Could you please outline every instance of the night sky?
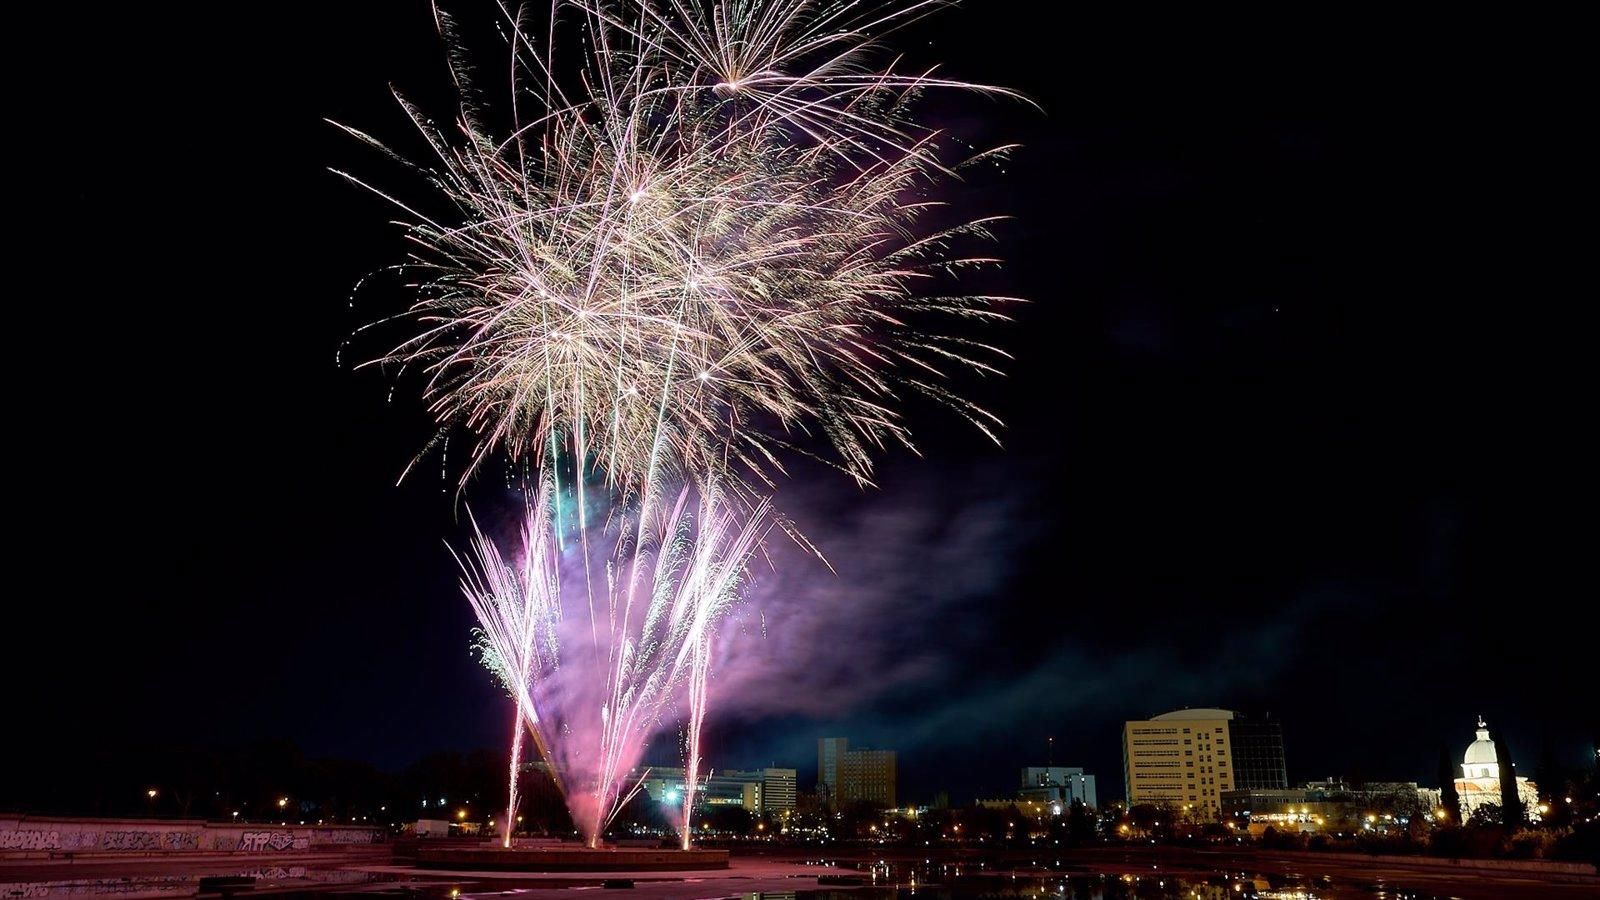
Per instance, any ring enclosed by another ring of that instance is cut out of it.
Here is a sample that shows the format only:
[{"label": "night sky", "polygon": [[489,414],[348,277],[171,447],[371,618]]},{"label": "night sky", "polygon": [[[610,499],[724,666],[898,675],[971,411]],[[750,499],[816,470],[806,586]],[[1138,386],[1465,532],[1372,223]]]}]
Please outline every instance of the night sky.
[{"label": "night sky", "polygon": [[[792,763],[809,787],[819,735],[899,749],[903,797],[999,795],[1055,741],[1055,763],[1088,767],[1106,799],[1120,797],[1120,722],[1186,705],[1229,707],[1283,719],[1291,781],[1337,776],[1432,782],[1441,742],[1460,752],[1480,712],[1528,758],[1546,750],[1577,765],[1597,728],[1588,396],[1570,397],[1592,351],[1573,320],[1594,287],[1567,274],[1581,233],[1562,222],[1576,192],[1562,86],[1575,74],[1566,36],[1532,23],[1392,19],[1393,12],[1082,12],[1070,5],[975,0],[898,39],[963,78],[1016,87],[1042,105],[933,98],[929,118],[976,143],[1023,142],[1014,164],[947,191],[966,210],[1014,215],[1000,230],[1001,289],[1033,301],[991,336],[1018,356],[1007,377],[962,386],[1007,421],[1002,450],[940,410],[915,410],[922,455],[888,454],[877,491],[799,464],[778,495],[836,562],[838,579],[799,565],[764,577],[764,588],[788,598],[830,597],[789,641],[807,653],[792,706],[779,695],[713,710],[708,756],[716,767]],[[431,750],[500,745],[509,713],[466,647],[471,619],[443,542],[463,536],[462,508],[435,461],[398,488],[395,479],[430,431],[416,394],[334,361],[354,326],[404,305],[398,289],[376,290],[348,309],[354,282],[405,252],[388,209],[326,171],[336,165],[412,193],[422,189],[325,123],[324,116],[397,139],[410,127],[386,91],[391,82],[448,117],[447,75],[426,2],[350,1],[86,15],[39,32],[60,45],[37,81],[52,93],[25,134],[46,159],[40,246],[11,262],[34,289],[13,329],[12,492],[22,498],[4,622],[8,754],[55,756],[70,746],[287,737],[307,749],[401,768]],[[486,479],[467,494],[475,510],[509,509],[517,502]]]}]

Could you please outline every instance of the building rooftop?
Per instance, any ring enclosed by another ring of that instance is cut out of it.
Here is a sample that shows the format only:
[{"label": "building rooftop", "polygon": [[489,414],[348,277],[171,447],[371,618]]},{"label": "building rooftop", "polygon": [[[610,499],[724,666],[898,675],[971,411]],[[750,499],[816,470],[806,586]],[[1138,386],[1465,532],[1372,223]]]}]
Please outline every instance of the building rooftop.
[{"label": "building rooftop", "polygon": [[1221,719],[1230,720],[1235,718],[1235,713],[1229,710],[1213,708],[1197,708],[1172,711],[1151,717],[1153,721],[1178,720],[1214,720]]},{"label": "building rooftop", "polygon": [[1496,746],[1484,721],[1480,716],[1475,741],[1469,745],[1464,757],[1464,765],[1476,765],[1497,764],[1497,755]]}]

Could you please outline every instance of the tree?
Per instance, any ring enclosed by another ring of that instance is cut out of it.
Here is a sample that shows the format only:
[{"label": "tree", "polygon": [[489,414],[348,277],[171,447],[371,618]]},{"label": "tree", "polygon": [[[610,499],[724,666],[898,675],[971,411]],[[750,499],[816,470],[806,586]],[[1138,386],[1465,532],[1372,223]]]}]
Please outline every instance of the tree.
[{"label": "tree", "polygon": [[1506,739],[1502,736],[1496,747],[1499,767],[1502,821],[1509,830],[1514,830],[1522,826],[1526,820],[1526,815],[1519,795],[1513,760]]},{"label": "tree", "polygon": [[1456,769],[1446,745],[1441,744],[1440,751],[1438,776],[1441,783],[1441,801],[1448,820],[1452,824],[1462,824],[1460,797],[1455,785],[1455,775]]},{"label": "tree", "polygon": [[1500,824],[1504,818],[1500,804],[1489,802],[1483,802],[1476,806],[1468,818],[1467,824],[1477,827],[1485,827]]},{"label": "tree", "polygon": [[1076,844],[1086,843],[1094,839],[1096,830],[1094,820],[1085,804],[1079,800],[1073,800],[1068,815],[1068,831],[1070,840]]},{"label": "tree", "polygon": [[1135,827],[1143,831],[1149,831],[1160,823],[1162,810],[1154,804],[1136,804],[1129,809],[1129,816]]}]

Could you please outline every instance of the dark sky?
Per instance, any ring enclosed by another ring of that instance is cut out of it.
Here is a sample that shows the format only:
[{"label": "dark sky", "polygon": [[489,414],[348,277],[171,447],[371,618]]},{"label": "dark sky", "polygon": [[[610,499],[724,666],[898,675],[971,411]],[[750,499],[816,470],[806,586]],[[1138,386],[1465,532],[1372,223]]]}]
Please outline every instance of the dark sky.
[{"label": "dark sky", "polygon": [[[1348,10],[1085,12],[1068,5],[978,0],[904,37],[962,77],[1019,88],[1045,110],[989,101],[930,101],[930,117],[980,143],[1023,142],[1007,173],[948,190],[952,202],[1016,217],[1000,231],[1004,290],[1032,300],[996,338],[1018,356],[1008,378],[968,387],[1008,422],[1003,451],[938,411],[917,411],[924,456],[888,455],[877,492],[802,467],[779,494],[838,562],[849,609],[803,631],[823,694],[713,711],[712,763],[814,765],[814,738],[834,733],[902,751],[903,793],[998,794],[1056,738],[1056,763],[1089,766],[1107,798],[1120,795],[1120,721],[1184,705],[1232,707],[1284,720],[1291,780],[1339,775],[1431,781],[1440,742],[1463,748],[1480,712],[1530,754],[1544,747],[1576,763],[1596,731],[1588,394],[1578,388],[1593,346],[1576,324],[1594,279],[1574,276],[1581,202],[1567,91],[1577,74],[1572,33],[1555,23],[1415,18]],[[311,750],[400,767],[431,750],[499,744],[508,715],[466,648],[470,619],[442,541],[462,535],[452,484],[430,471],[396,488],[398,472],[428,434],[416,397],[333,362],[353,326],[404,301],[380,291],[349,311],[351,286],[404,251],[387,209],[325,171],[334,165],[419,190],[322,121],[327,116],[388,137],[408,128],[386,86],[441,102],[447,78],[426,2],[352,0],[153,11],[143,6],[43,26],[42,108],[20,134],[43,155],[41,245],[12,262],[30,289],[14,331],[13,492],[23,498],[3,636],[14,751],[51,755],[72,746],[285,736]],[[513,502],[479,485],[475,507]]]}]

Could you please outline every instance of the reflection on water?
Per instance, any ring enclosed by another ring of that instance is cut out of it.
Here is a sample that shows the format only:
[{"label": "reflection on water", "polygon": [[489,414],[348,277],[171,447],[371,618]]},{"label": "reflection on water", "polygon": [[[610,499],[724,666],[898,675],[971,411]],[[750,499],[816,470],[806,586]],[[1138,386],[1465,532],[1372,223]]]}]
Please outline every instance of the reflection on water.
[{"label": "reflection on water", "polygon": [[[1436,896],[1319,877],[1233,872],[1186,872],[1181,877],[1159,873],[1132,874],[1093,872],[1077,866],[1044,865],[999,869],[984,862],[906,864],[901,861],[880,860],[840,865],[857,868],[860,885],[780,892],[727,893],[724,900],[1446,900]],[[264,866],[209,874],[158,875],[0,883],[0,900],[113,895],[122,900],[192,897],[202,892],[202,878],[239,877],[253,879],[253,891],[330,892],[345,886],[375,890],[396,876],[341,869],[297,866]],[[469,879],[387,886],[427,900],[457,900],[461,898],[514,897],[525,892],[535,897],[571,894],[599,899],[595,885],[563,889],[542,885],[535,890],[502,881],[474,881]],[[668,880],[656,884],[640,883],[636,890],[615,895],[630,899],[716,897],[716,893],[701,894],[684,881]],[[713,879],[697,886],[711,893],[719,889]],[[830,860],[812,860],[813,865],[836,865]]]},{"label": "reflection on water", "polygon": [[335,886],[362,884],[388,880],[388,876],[348,870],[299,866],[259,866],[248,869],[205,874],[153,875],[32,881],[0,882],[0,900],[94,896],[115,896],[124,900],[135,900],[194,896],[200,892],[203,879],[219,877],[253,878],[253,889]]},{"label": "reflection on water", "polygon": [[1180,877],[1170,873],[1120,874],[1090,871],[1084,866],[1043,859],[1027,866],[999,868],[980,860],[959,863],[925,860],[921,865],[883,859],[856,863],[816,859],[817,864],[856,868],[863,876],[864,887],[846,891],[819,891],[794,894],[749,894],[743,900],[781,897],[785,900],[824,900],[828,898],[863,900],[1098,900],[1449,900],[1439,895],[1400,890],[1374,883],[1361,884],[1319,876],[1233,872],[1187,872]]},{"label": "reflection on water", "polygon": [[1044,883],[1026,884],[941,884],[922,887],[866,887],[848,890],[746,893],[741,900],[910,900],[914,897],[930,900],[1357,900],[1446,900],[1432,895],[1383,890],[1376,887],[1324,886],[1271,887],[1262,879],[1232,879],[1192,880],[1176,878],[1081,875]]}]

